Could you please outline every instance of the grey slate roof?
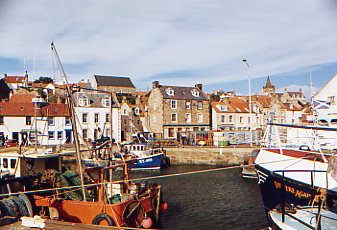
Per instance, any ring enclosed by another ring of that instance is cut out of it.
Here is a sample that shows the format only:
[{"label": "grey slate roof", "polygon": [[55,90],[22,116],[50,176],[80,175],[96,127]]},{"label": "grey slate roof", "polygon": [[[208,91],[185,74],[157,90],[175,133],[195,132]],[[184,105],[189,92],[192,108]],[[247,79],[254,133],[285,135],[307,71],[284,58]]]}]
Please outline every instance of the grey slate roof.
[{"label": "grey slate roof", "polygon": [[[207,96],[204,93],[204,92],[195,87],[191,87],[173,86],[167,86],[161,85],[159,89],[164,99],[172,99],[191,100],[208,100]],[[198,90],[200,94],[199,97],[197,97],[193,96],[191,92],[194,89]],[[167,94],[166,91],[167,88],[172,88],[174,91],[174,95],[171,95],[173,96]]]},{"label": "grey slate roof", "polygon": [[[106,94],[91,93],[81,92],[77,92],[73,94],[73,99],[76,107],[82,107],[77,103],[79,102],[79,98],[83,97],[87,97],[89,100],[89,106],[87,107],[102,107],[103,109],[102,100],[104,97],[110,98],[110,95]],[[113,97],[113,103],[112,107],[114,108],[118,108],[118,101],[117,103],[116,98]]]},{"label": "grey slate roof", "polygon": [[129,77],[124,77],[108,76],[94,75],[94,77],[97,83],[97,86],[107,86],[124,87],[130,87],[135,88],[135,87]]}]

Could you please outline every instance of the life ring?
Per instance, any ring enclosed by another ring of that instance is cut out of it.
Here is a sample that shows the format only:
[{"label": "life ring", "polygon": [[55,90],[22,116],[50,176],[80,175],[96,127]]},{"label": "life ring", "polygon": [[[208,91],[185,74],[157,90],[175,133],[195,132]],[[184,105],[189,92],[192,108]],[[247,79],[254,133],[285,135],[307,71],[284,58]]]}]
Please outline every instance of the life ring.
[{"label": "life ring", "polygon": [[140,227],[142,226],[142,222],[145,216],[145,211],[143,207],[140,202],[136,201],[133,201],[126,205],[126,206],[123,212],[122,217],[123,221],[125,222],[128,227]]},{"label": "life ring", "polygon": [[[107,222],[105,223],[107,223],[108,226],[116,226],[115,222],[114,221],[111,216],[105,213],[101,213],[97,215],[96,215],[94,219],[92,220],[92,224],[97,225],[107,225],[103,223]],[[101,224],[102,221],[105,221],[105,222],[104,222]]]},{"label": "life ring", "polygon": [[169,168],[170,166],[170,158],[169,158],[165,156],[162,158],[161,164],[161,168]]}]

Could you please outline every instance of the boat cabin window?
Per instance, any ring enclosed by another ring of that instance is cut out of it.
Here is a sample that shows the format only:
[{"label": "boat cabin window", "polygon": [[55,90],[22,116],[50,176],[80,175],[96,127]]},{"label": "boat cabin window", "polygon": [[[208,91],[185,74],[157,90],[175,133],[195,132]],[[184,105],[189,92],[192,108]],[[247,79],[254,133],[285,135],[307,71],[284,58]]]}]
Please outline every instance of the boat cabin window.
[{"label": "boat cabin window", "polygon": [[3,168],[8,168],[8,159],[7,158],[3,158]]},{"label": "boat cabin window", "polygon": [[11,159],[10,162],[10,168],[13,169],[15,168],[16,163],[16,159]]},{"label": "boat cabin window", "polygon": [[331,119],[331,123],[337,123],[337,119]]}]

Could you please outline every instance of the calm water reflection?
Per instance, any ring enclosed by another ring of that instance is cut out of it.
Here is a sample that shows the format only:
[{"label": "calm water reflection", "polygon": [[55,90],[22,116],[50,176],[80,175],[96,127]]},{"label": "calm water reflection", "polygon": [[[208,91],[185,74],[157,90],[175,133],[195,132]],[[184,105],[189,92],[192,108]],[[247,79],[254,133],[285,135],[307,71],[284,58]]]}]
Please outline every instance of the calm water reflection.
[{"label": "calm water reflection", "polygon": [[[169,203],[169,210],[162,215],[162,229],[245,229],[260,229],[266,227],[267,225],[258,186],[257,181],[250,179],[243,179],[241,176],[241,170],[237,168],[235,169],[171,177],[156,179],[151,181],[161,184],[163,188],[164,199]],[[146,176],[169,174],[207,169],[212,168],[205,166],[172,166],[172,168],[154,172],[150,171],[132,173],[132,177],[135,178]]]}]

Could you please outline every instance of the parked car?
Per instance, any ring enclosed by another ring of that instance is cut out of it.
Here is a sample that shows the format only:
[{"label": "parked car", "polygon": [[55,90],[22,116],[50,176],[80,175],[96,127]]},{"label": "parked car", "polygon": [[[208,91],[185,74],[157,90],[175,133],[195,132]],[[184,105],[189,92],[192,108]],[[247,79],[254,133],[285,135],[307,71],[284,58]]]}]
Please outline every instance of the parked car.
[{"label": "parked car", "polygon": [[18,146],[18,143],[16,139],[9,139],[11,140],[7,140],[5,143],[6,148],[7,147],[11,147]]}]

